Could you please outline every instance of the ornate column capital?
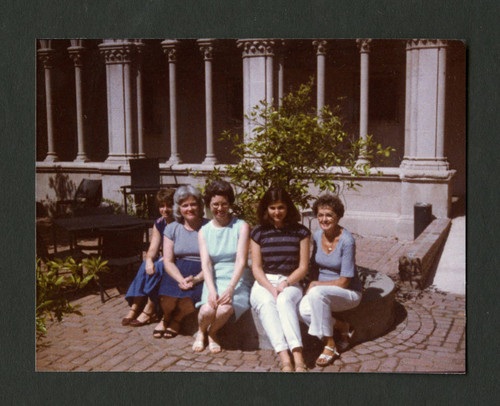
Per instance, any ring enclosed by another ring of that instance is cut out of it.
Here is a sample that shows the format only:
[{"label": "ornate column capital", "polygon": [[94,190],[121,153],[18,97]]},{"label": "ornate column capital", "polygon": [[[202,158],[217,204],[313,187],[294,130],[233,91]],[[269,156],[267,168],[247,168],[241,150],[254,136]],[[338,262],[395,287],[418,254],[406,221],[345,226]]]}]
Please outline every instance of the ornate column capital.
[{"label": "ornate column capital", "polygon": [[449,42],[445,40],[433,39],[411,39],[407,41],[406,51],[407,50],[427,48],[443,48],[447,47],[448,43]]},{"label": "ornate column capital", "polygon": [[197,42],[200,48],[200,50],[203,56],[204,60],[212,60],[213,58],[213,53],[214,49],[215,39],[198,39]]},{"label": "ornate column capital", "polygon": [[142,62],[145,51],[145,49],[146,45],[144,44],[143,40],[139,39],[134,39],[133,42],[135,46],[137,61],[138,64],[141,64]]},{"label": "ornate column capital", "polygon": [[37,50],[38,57],[42,64],[45,70],[46,69],[52,69],[54,65],[54,62],[56,58],[56,52],[54,49],[48,48],[42,48]]},{"label": "ornate column capital", "polygon": [[170,63],[176,63],[177,57],[177,48],[180,42],[178,40],[172,39],[167,39],[161,42],[161,43],[163,51],[167,56],[169,64]]},{"label": "ornate column capital", "polygon": [[85,49],[83,46],[79,46],[77,45],[73,46],[73,40],[72,42],[72,46],[68,47],[68,51],[69,55],[73,62],[75,67],[82,67],[83,65],[83,59],[85,51]]},{"label": "ornate column capital", "polygon": [[270,56],[274,56],[274,48],[276,44],[276,41],[272,39],[241,39],[237,41],[237,46],[242,49],[243,53],[243,57],[255,57]]},{"label": "ornate column capital", "polygon": [[101,44],[99,44],[100,53],[104,55],[106,64],[124,64],[131,63],[135,53],[136,49],[136,45],[128,40],[106,40]]},{"label": "ornate column capital", "polygon": [[356,42],[358,47],[360,51],[360,53],[369,53],[370,51],[370,50],[372,39],[357,39]]},{"label": "ornate column capital", "polygon": [[325,40],[314,40],[313,43],[312,43],[316,51],[316,54],[319,55],[326,55],[327,51],[327,41]]}]

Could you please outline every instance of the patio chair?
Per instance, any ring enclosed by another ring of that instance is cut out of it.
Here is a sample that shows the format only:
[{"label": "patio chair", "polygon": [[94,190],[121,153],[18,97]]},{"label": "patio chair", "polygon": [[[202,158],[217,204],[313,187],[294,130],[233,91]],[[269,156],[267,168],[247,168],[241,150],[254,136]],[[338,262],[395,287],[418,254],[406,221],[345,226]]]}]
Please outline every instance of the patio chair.
[{"label": "patio chair", "polygon": [[[142,263],[143,257],[143,252],[142,252],[145,227],[141,225],[139,226],[104,228],[99,230],[99,248],[98,253],[103,259],[108,261],[108,266],[113,270],[126,268],[128,271],[132,265],[138,264]],[[100,290],[101,296],[101,301],[105,303],[104,295],[110,297],[106,292],[103,286],[100,276],[97,276],[96,282]]]},{"label": "patio chair", "polygon": [[146,216],[149,218],[156,218],[158,213],[155,209],[154,196],[161,188],[176,188],[179,186],[175,174],[171,171],[174,181],[173,183],[163,184],[161,182],[159,163],[157,158],[143,158],[139,159],[129,159],[131,178],[131,183],[128,185],[121,186],[122,192],[124,196],[124,206],[126,214],[128,205],[127,196],[133,194],[136,203],[141,202],[146,202]]},{"label": "patio chair", "polygon": [[58,200],[56,203],[56,214],[60,217],[70,214],[72,216],[79,216],[96,214],[107,214],[112,207],[100,207],[102,199],[102,180],[90,179],[85,178],[80,183],[75,193],[74,199]]},{"label": "patio chair", "polygon": [[67,257],[71,257],[78,263],[88,256],[83,252],[79,249],[75,248],[62,251],[60,250],[56,253],[49,253],[48,248],[49,244],[48,240],[44,234],[37,227],[36,234],[36,256],[40,258],[43,263],[57,259],[66,259]]}]

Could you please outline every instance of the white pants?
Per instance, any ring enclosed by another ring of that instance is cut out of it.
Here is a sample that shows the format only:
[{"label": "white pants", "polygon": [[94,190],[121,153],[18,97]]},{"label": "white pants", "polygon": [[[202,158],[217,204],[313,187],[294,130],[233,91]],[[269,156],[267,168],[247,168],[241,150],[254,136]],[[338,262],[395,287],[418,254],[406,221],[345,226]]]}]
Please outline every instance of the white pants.
[{"label": "white pants", "polygon": [[[250,297],[250,302],[252,307],[257,313],[265,331],[270,340],[274,350],[278,353],[285,350],[302,347],[302,342],[299,324],[298,304],[302,296],[302,288],[298,285],[293,285],[285,288],[278,296],[276,301],[270,292],[256,281],[253,286]],[[287,277],[279,275],[266,274],[266,276],[273,286],[276,286]]]},{"label": "white pants", "polygon": [[304,296],[299,306],[300,316],[309,327],[308,333],[319,338],[328,337],[332,337],[334,328],[335,320],[332,315],[332,311],[339,312],[355,308],[360,303],[362,295],[360,292],[342,288],[337,286],[315,286]]}]

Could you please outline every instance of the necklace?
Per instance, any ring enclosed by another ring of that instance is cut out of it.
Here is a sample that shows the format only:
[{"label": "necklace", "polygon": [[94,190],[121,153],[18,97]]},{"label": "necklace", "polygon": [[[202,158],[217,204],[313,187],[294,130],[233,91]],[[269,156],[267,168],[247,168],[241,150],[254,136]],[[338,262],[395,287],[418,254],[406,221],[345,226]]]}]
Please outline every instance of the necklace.
[{"label": "necklace", "polygon": [[332,239],[334,240],[330,242],[327,237],[323,232],[323,236],[322,241],[324,245],[328,252],[329,253],[334,249],[338,241],[339,235],[340,237],[340,232]]}]

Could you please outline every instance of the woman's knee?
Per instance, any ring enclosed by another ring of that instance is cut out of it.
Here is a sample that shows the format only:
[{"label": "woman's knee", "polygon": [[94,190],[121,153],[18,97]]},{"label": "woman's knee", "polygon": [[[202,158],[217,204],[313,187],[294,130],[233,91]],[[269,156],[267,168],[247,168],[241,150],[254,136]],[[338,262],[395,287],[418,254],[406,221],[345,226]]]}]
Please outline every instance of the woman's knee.
[{"label": "woman's knee", "polygon": [[320,288],[316,286],[310,289],[307,295],[309,298],[309,302],[312,303],[323,302],[327,299],[325,295]]},{"label": "woman's knee", "polygon": [[206,303],[207,304],[202,305],[199,311],[199,319],[212,318],[215,316],[215,310],[213,307]]},{"label": "woman's knee", "polygon": [[233,306],[231,305],[221,305],[223,306],[218,306],[217,311],[217,317],[226,317],[230,315],[234,312]]}]

